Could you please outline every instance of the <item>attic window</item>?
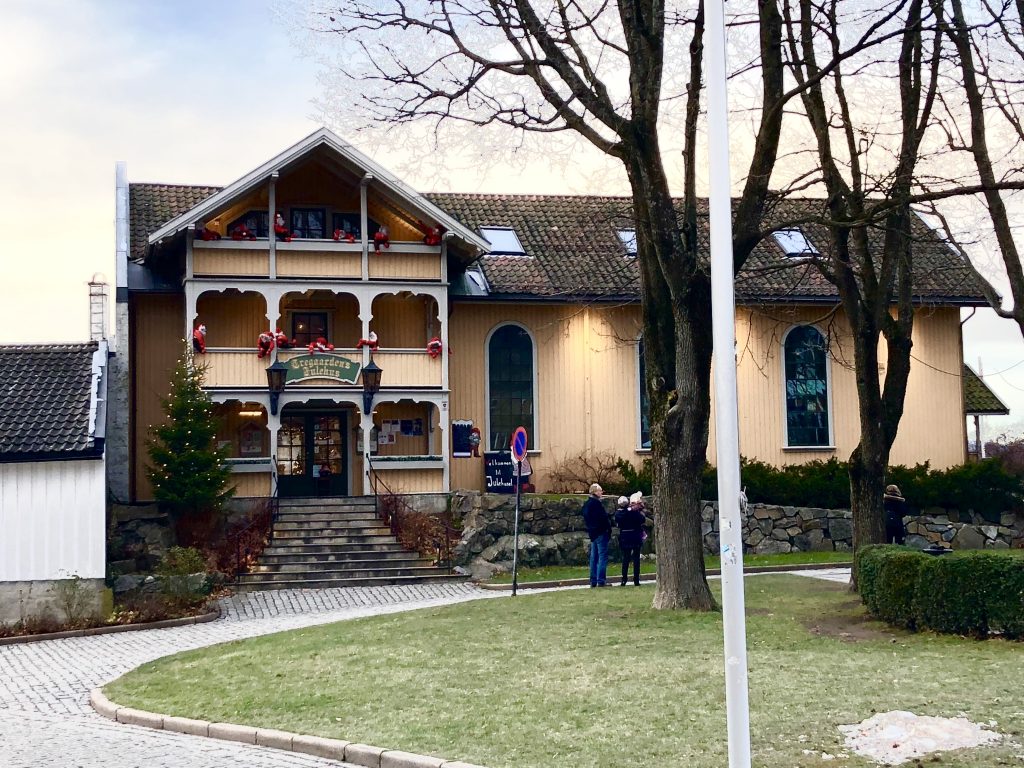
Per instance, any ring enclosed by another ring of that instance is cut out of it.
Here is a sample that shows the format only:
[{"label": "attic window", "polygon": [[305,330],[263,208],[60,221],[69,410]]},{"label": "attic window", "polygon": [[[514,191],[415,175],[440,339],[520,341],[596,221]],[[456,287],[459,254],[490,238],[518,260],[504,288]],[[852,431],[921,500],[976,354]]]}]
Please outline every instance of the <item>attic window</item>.
[{"label": "attic window", "polygon": [[778,230],[772,233],[774,240],[788,257],[813,256],[819,255],[819,251],[811,244],[802,230],[798,228],[788,229]]},{"label": "attic window", "polygon": [[521,243],[514,230],[508,227],[480,227],[480,233],[491,245],[490,255],[506,255],[525,256],[526,254]]},{"label": "attic window", "polygon": [[637,253],[637,238],[635,229],[620,229],[617,233],[622,244],[625,248],[627,257],[635,257]]}]

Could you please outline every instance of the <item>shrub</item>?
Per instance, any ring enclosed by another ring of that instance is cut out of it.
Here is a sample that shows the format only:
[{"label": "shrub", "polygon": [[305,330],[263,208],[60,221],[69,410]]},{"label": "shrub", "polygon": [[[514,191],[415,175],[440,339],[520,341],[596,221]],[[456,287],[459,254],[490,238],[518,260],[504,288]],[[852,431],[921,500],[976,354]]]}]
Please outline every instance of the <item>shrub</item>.
[{"label": "shrub", "polygon": [[205,557],[199,550],[193,548],[171,547],[164,559],[156,569],[156,573],[160,578],[160,592],[173,603],[180,605],[188,605],[203,601],[208,592],[205,574],[207,569]]},{"label": "shrub", "polygon": [[653,466],[650,458],[644,458],[639,470],[629,461],[619,458],[616,463],[617,470],[622,479],[621,483],[610,482],[604,489],[611,494],[629,495],[637,490],[641,491],[647,496],[652,495],[653,483]]},{"label": "shrub", "polygon": [[572,457],[565,457],[553,466],[548,475],[552,493],[585,493],[592,483],[599,483],[608,493],[618,492],[622,479],[619,465],[625,463],[608,451],[594,454],[585,453]]},{"label": "shrub", "polygon": [[876,605],[875,615],[892,625],[914,629],[917,623],[917,617],[915,613],[915,597],[919,574],[922,568],[932,556],[926,555],[920,552],[904,548],[896,548],[886,552],[880,560],[877,575],[874,582],[872,601]]},{"label": "shrub", "polygon": [[854,568],[856,584],[863,602],[871,613],[877,614],[878,606],[875,600],[876,590],[876,583],[881,563],[886,553],[895,549],[894,545],[867,545],[856,550],[854,557]]}]

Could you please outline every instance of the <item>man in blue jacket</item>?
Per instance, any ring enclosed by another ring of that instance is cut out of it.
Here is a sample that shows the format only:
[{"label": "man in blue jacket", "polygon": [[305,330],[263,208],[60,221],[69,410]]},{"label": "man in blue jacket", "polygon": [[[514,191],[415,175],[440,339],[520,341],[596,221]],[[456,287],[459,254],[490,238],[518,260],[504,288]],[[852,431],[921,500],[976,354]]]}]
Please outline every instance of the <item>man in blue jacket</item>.
[{"label": "man in blue jacket", "polygon": [[590,587],[605,587],[608,552],[611,530],[609,518],[601,502],[603,490],[599,483],[595,483],[590,486],[590,495],[583,506],[583,514],[584,524],[591,542],[589,561],[590,567]]}]

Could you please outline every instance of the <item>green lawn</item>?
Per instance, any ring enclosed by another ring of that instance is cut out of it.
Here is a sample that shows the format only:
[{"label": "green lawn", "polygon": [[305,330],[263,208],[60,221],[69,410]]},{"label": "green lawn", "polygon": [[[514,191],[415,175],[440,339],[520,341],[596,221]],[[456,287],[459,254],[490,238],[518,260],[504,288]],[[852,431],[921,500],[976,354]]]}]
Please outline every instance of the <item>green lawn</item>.
[{"label": "green lawn", "polygon": [[[826,552],[798,552],[769,555],[744,555],[744,567],[781,566],[792,566],[825,563],[852,563],[852,553],[846,552],[824,551]],[[577,579],[589,579],[589,566],[552,566],[518,570],[518,583],[525,583],[539,581],[565,581]],[[617,583],[621,578],[621,562],[610,562],[607,570],[608,582]],[[512,583],[511,573],[502,573],[494,576],[488,583]],[[705,568],[716,569],[720,567],[720,557],[707,555],[705,559]],[[656,573],[656,563],[645,561],[641,563],[641,574]]]},{"label": "green lawn", "polygon": [[[463,760],[495,768],[725,766],[726,757],[721,615],[652,611],[650,586],[531,594],[339,623],[221,645],[152,662],[107,686],[107,695],[119,704],[181,716],[285,729]],[[857,722],[879,711],[905,709],[921,714],[954,716],[962,712],[975,721],[997,721],[1000,731],[1015,734],[1015,744],[942,755],[945,768],[1015,764],[1024,725],[1024,696],[1020,684],[1024,645],[998,641],[978,642],[954,637],[897,633],[866,619],[858,600],[843,585],[788,575],[753,576],[747,584],[751,719],[754,765],[767,767],[870,766],[855,756],[827,762],[820,753],[844,753],[836,725]]]}]

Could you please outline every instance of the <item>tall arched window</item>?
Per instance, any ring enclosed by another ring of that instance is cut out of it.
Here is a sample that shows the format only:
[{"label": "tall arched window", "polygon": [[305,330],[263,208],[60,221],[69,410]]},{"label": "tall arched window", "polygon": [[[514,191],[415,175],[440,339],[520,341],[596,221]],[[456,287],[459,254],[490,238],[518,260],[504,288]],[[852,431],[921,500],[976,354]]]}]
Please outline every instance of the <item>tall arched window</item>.
[{"label": "tall arched window", "polygon": [[532,451],[536,445],[534,375],[534,343],[528,332],[520,326],[508,324],[498,328],[492,333],[488,343],[488,393],[489,399],[488,440],[487,445],[490,450],[508,450],[512,434],[518,426],[526,427],[529,437],[529,447]]},{"label": "tall arched window", "polygon": [[641,337],[638,342],[638,382],[639,430],[639,446],[643,449],[651,449],[650,417],[650,408],[646,380],[646,370],[643,339]]},{"label": "tall arched window", "polygon": [[824,337],[814,326],[796,326],[788,332],[784,344],[784,368],[785,382],[787,447],[822,447],[831,445],[827,361],[827,345]]}]

